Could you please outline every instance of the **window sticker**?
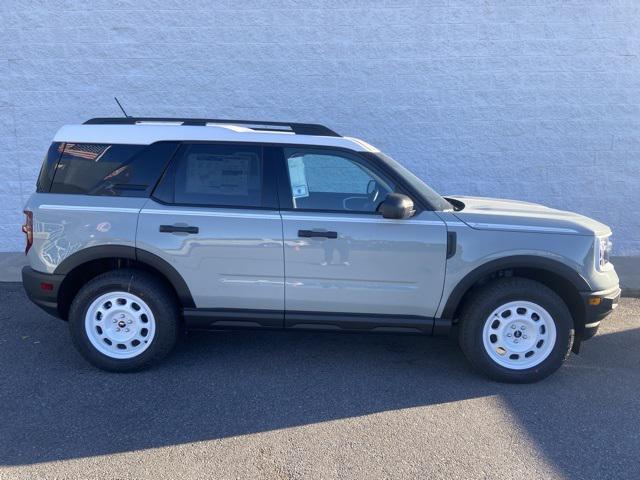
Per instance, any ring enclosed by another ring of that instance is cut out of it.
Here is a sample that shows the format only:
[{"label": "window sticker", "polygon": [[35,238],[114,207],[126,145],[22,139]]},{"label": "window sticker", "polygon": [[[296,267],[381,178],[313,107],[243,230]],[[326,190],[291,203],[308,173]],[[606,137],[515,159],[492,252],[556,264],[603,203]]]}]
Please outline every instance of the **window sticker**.
[{"label": "window sticker", "polygon": [[300,198],[305,198],[309,196],[309,190],[305,172],[304,160],[303,156],[296,156],[288,158],[288,167],[293,199]]},{"label": "window sticker", "polygon": [[251,157],[240,155],[231,156],[227,155],[195,154],[189,156],[188,163],[186,185],[186,191],[193,193],[215,193],[221,195],[248,195],[249,183]]}]

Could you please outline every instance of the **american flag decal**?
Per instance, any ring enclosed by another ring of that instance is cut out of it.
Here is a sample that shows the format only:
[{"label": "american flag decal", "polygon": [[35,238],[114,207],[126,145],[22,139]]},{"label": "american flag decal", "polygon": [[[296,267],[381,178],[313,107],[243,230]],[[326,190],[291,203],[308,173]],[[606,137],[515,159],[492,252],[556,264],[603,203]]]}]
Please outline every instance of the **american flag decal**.
[{"label": "american flag decal", "polygon": [[111,147],[111,145],[99,144],[72,144],[70,143],[66,145],[65,154],[67,155],[92,161],[99,161],[102,157]]}]

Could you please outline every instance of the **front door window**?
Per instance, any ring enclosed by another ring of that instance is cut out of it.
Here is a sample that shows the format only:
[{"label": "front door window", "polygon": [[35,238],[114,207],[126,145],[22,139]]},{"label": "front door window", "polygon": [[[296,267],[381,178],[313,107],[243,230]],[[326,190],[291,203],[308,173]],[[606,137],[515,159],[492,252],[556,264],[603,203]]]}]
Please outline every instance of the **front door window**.
[{"label": "front door window", "polygon": [[374,213],[387,194],[395,190],[392,182],[371,170],[357,159],[351,158],[345,154],[326,151],[313,151],[291,148],[285,150],[285,155],[291,188],[293,208],[299,210],[369,213]]}]

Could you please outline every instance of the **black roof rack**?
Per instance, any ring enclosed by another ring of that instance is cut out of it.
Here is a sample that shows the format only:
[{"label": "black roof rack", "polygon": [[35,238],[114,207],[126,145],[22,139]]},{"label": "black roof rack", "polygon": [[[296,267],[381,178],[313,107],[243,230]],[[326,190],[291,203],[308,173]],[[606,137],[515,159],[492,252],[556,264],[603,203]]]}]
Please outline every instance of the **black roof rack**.
[{"label": "black roof rack", "polygon": [[310,135],[339,137],[342,136],[323,125],[300,123],[245,120],[213,119],[173,118],[137,117],[110,117],[108,118],[93,118],[84,122],[84,124],[123,125],[133,125],[140,122],[180,122],[185,126],[204,126],[209,123],[240,125],[256,130],[280,132],[290,132],[301,135]]}]

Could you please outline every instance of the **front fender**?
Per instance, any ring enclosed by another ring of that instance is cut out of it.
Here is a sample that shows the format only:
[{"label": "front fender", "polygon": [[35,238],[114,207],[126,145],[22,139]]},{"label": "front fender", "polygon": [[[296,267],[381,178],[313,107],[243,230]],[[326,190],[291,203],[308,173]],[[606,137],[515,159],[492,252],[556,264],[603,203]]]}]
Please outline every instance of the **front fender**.
[{"label": "front fender", "polygon": [[493,273],[503,270],[518,269],[526,268],[546,271],[554,274],[569,282],[580,292],[590,290],[590,286],[584,277],[574,269],[561,261],[537,255],[513,255],[487,261],[469,272],[455,285],[448,297],[444,301],[444,305],[439,317],[453,319],[464,296],[474,284]]}]

